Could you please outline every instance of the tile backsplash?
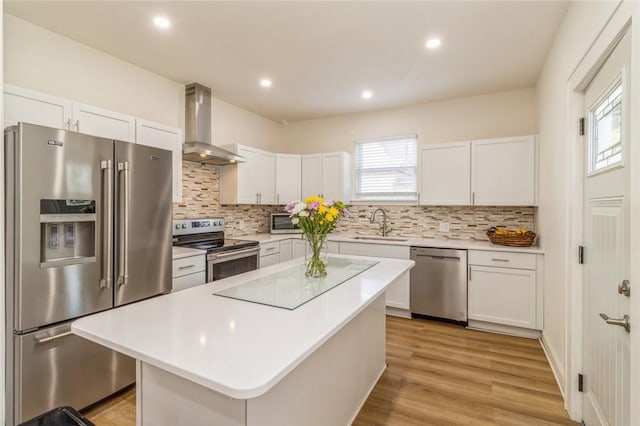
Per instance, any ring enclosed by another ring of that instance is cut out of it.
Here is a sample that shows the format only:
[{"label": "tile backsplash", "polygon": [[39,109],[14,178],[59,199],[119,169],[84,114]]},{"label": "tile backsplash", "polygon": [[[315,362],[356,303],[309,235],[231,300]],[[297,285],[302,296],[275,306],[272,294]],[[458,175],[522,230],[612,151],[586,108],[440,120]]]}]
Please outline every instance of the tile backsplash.
[{"label": "tile backsplash", "polygon": [[[535,207],[438,206],[434,207],[402,206],[382,206],[388,215],[388,225],[391,230],[390,235],[424,238],[487,240],[486,231],[490,226],[501,226],[513,229],[522,227],[535,232]],[[228,235],[238,236],[268,232],[268,218],[270,213],[283,211],[283,206],[251,205],[221,205],[219,201],[218,167],[185,161],[183,165],[183,202],[173,204],[173,215],[175,219],[195,218],[218,216],[224,217]],[[374,224],[368,223],[371,212],[379,206],[349,206],[351,215],[339,225],[337,232],[372,235],[380,232],[382,217],[379,213]],[[449,223],[449,232],[439,231],[439,223]]]}]

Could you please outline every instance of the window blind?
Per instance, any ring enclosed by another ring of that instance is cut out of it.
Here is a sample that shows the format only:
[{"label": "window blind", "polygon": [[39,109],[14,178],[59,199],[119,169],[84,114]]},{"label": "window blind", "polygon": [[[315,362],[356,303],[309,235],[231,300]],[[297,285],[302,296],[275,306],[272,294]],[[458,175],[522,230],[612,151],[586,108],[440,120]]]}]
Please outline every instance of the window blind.
[{"label": "window blind", "polygon": [[359,141],[355,143],[355,198],[363,200],[415,200],[417,191],[417,135]]}]

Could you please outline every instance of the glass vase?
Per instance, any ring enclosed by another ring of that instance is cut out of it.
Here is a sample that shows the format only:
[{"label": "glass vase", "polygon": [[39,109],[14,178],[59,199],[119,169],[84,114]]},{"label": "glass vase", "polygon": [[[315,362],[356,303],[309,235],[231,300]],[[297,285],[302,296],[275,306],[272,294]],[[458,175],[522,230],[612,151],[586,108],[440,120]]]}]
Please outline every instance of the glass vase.
[{"label": "glass vase", "polygon": [[305,248],[305,263],[306,267],[305,272],[305,276],[313,278],[320,278],[327,275],[327,253],[326,234],[305,234],[306,245]]}]

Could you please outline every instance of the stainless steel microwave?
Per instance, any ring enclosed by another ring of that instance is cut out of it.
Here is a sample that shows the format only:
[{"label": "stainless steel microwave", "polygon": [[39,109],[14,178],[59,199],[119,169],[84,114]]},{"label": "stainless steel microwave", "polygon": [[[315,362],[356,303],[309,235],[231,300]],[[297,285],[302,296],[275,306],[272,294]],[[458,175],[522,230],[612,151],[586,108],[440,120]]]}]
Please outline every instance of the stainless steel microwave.
[{"label": "stainless steel microwave", "polygon": [[270,215],[270,233],[276,234],[281,233],[300,233],[302,232],[297,225],[292,223],[291,219],[288,213],[274,213]]}]

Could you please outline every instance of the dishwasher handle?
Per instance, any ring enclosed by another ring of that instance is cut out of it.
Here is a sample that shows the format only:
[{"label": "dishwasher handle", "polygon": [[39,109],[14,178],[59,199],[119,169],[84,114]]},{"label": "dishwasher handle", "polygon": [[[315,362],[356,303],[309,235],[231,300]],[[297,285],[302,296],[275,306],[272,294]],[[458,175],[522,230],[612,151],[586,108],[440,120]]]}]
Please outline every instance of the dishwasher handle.
[{"label": "dishwasher handle", "polygon": [[418,254],[415,256],[423,258],[430,258],[435,260],[454,261],[461,261],[461,258],[456,256],[448,256],[432,255]]}]

